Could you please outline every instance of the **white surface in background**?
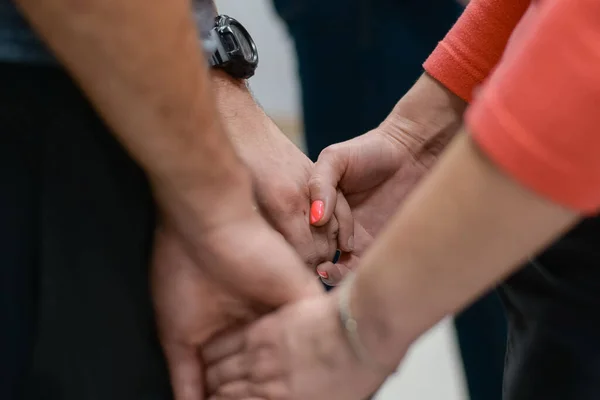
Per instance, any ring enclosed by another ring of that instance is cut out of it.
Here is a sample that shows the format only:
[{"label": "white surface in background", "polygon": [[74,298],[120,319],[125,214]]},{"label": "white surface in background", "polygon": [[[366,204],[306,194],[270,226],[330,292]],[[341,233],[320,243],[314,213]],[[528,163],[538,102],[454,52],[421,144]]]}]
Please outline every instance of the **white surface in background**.
[{"label": "white surface in background", "polygon": [[465,388],[464,376],[456,342],[455,331],[451,319],[446,319],[420,338],[418,342],[412,347],[396,375],[389,379],[375,400],[464,400],[468,399]]},{"label": "white surface in background", "polygon": [[[265,0],[216,0],[220,13],[225,13],[239,20],[247,27],[257,43],[260,57],[260,64],[256,75],[251,81],[251,87],[256,97],[270,115],[285,118],[291,118],[299,114],[298,88],[292,44],[286,35],[285,29],[276,18],[270,2]],[[389,380],[377,397],[377,400],[467,400],[462,368],[458,354],[454,330],[450,320],[445,320],[430,331],[419,340],[410,351],[397,374]]]}]

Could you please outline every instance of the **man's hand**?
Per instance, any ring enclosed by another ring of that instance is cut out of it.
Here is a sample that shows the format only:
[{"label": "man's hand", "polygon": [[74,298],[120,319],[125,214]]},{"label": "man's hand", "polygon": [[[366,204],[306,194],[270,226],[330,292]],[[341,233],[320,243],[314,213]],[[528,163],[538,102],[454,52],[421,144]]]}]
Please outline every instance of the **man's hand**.
[{"label": "man's hand", "polygon": [[169,366],[173,388],[176,400],[200,400],[204,397],[203,368],[199,348],[215,334],[251,321],[257,317],[284,304],[321,291],[316,279],[304,267],[291,248],[257,215],[248,219],[233,222],[199,238],[192,246],[188,240],[182,240],[176,231],[167,227],[157,232],[152,272],[152,288],[160,337]]},{"label": "man's hand", "polygon": [[309,223],[310,203],[308,183],[313,171],[313,164],[280,130],[255,102],[244,82],[236,80],[219,70],[212,70],[211,74],[218,108],[228,134],[240,156],[248,167],[252,178],[255,197],[262,214],[271,224],[295,248],[307,265],[313,268],[324,262],[331,262],[337,249],[349,252],[354,249],[354,222],[350,209],[342,195],[335,199],[337,204],[334,217],[321,226],[313,226]]}]

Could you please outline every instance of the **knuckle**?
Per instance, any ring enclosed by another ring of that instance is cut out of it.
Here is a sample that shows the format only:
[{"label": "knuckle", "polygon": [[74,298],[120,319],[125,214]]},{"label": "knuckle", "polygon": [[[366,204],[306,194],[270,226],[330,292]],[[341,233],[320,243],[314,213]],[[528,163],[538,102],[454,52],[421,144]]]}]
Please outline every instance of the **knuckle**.
[{"label": "knuckle", "polygon": [[292,215],[301,214],[308,212],[309,205],[308,194],[306,190],[303,190],[297,186],[293,185],[280,184],[271,186],[264,194],[267,211],[274,215],[276,217],[288,217]]},{"label": "knuckle", "polygon": [[314,251],[311,252],[307,254],[305,254],[303,258],[305,263],[309,268],[314,269],[320,263],[321,257],[319,254]]},{"label": "knuckle", "polygon": [[322,150],[322,151],[319,156],[318,160],[321,161],[327,161],[331,162],[334,161],[342,147],[340,142],[335,144],[331,145]]},{"label": "knuckle", "polygon": [[318,195],[322,196],[328,194],[328,192],[334,189],[330,184],[328,179],[319,173],[314,174],[309,180],[308,185],[311,191],[311,195]]},{"label": "knuckle", "polygon": [[328,230],[329,242],[336,242],[339,235],[340,225],[337,219],[338,218],[333,218],[328,224],[327,226]]}]

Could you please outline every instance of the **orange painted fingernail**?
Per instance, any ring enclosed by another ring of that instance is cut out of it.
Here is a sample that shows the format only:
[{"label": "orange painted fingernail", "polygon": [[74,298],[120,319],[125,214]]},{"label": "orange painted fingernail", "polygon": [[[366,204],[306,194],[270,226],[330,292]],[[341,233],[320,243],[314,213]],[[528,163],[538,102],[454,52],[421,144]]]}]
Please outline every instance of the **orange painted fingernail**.
[{"label": "orange painted fingernail", "polygon": [[322,278],[324,279],[328,279],[328,273],[325,271],[317,271],[318,275]]},{"label": "orange painted fingernail", "polygon": [[314,224],[318,222],[323,218],[324,212],[324,202],[320,200],[319,200],[312,202],[310,213],[310,224]]}]

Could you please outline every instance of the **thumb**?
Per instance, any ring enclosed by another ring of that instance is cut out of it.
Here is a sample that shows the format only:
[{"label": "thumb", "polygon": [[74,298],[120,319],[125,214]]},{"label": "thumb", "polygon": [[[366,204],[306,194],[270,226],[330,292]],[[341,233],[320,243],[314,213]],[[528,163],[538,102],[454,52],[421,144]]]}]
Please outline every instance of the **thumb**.
[{"label": "thumb", "polygon": [[337,188],[341,179],[344,175],[348,164],[348,154],[347,147],[342,142],[328,147],[321,152],[317,161],[314,166],[313,174],[309,181],[309,186],[311,202],[311,216],[310,221],[312,225],[319,226],[325,225],[331,218],[335,209],[337,198]]},{"label": "thumb", "polygon": [[174,400],[204,400],[203,367],[199,356],[195,347],[181,344],[163,344],[165,355],[168,364],[174,398]]}]

